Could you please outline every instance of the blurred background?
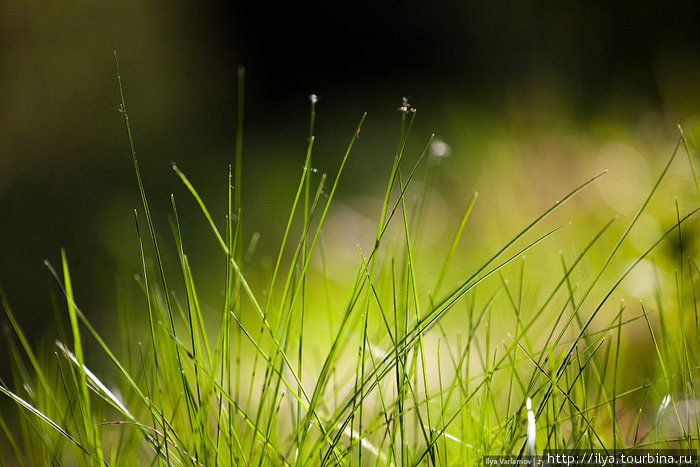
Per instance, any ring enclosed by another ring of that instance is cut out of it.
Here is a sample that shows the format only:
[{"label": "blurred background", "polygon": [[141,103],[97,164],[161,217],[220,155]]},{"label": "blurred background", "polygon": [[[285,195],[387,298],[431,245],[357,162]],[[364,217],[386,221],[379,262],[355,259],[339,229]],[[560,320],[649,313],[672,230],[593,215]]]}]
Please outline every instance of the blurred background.
[{"label": "blurred background", "polygon": [[[140,203],[121,112],[112,51],[118,51],[129,113],[145,183],[165,249],[173,247],[167,223],[170,192],[177,196],[188,227],[186,244],[203,291],[217,299],[223,268],[208,227],[170,167],[172,160],[188,175],[221,223],[225,209],[226,171],[234,156],[237,65],[246,66],[244,165],[245,238],[260,230],[259,257],[273,256],[304,158],[308,133],[309,93],[319,95],[314,167],[333,174],[362,112],[369,113],[338,195],[338,207],[327,234],[349,242],[351,261],[365,221],[371,231],[399,132],[399,105],[403,96],[419,111],[409,152],[414,160],[433,131],[444,144],[432,151],[443,169],[432,184],[446,190],[431,208],[433,226],[455,226],[473,191],[480,191],[484,209],[474,211],[475,222],[494,234],[478,246],[481,257],[552,201],[600,169],[610,168],[614,176],[591,195],[592,216],[631,215],[676,143],[678,122],[684,126],[693,146],[700,136],[700,2],[680,1],[670,5],[628,1],[447,2],[288,2],[272,6],[263,2],[126,2],[1,2],[0,11],[0,282],[24,327],[36,336],[54,333],[50,317],[52,281],[43,260],[60,265],[60,247],[67,250],[78,302],[93,321],[106,328],[112,323],[120,285],[129,282],[140,266],[132,212]],[[649,232],[661,229],[651,218]],[[440,229],[425,237],[442,238]]]}]

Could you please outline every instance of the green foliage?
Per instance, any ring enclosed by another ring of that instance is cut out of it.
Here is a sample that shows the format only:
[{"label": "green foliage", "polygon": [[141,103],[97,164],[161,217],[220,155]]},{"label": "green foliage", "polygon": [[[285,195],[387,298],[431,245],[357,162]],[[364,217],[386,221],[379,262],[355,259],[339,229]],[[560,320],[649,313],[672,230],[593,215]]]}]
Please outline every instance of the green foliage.
[{"label": "green foliage", "polygon": [[[0,297],[15,337],[7,340],[15,381],[0,381],[0,391],[17,404],[18,416],[0,415],[0,422],[13,458],[21,465],[77,464],[140,465],[148,462],[166,465],[463,465],[476,464],[484,455],[527,453],[528,419],[534,416],[536,431],[535,449],[570,448],[698,447],[700,405],[695,390],[700,346],[695,285],[700,272],[683,230],[693,222],[697,208],[684,213],[676,201],[674,220],[623,268],[616,262],[672,166],[679,167],[698,188],[691,152],[683,135],[640,207],[621,233],[614,230],[615,218],[595,226],[593,236],[581,229],[576,255],[552,254],[550,240],[575,225],[548,225],[546,221],[605,174],[594,175],[560,198],[470,272],[455,265],[481,246],[462,238],[476,204],[476,194],[460,208],[463,213],[439,260],[428,261],[420,246],[427,196],[409,197],[417,178],[437,168],[426,167],[431,141],[412,164],[407,144],[417,112],[403,101],[399,137],[371,249],[358,251],[353,280],[339,288],[329,284],[341,281],[323,236],[342,175],[366,117],[362,115],[333,176],[312,177],[316,107],[312,97],[310,131],[306,156],[277,255],[266,277],[257,275],[249,261],[260,233],[248,236],[242,227],[243,73],[241,69],[235,164],[228,170],[227,213],[212,214],[188,177],[174,165],[174,170],[199,207],[221,249],[220,265],[225,271],[221,303],[202,301],[187,253],[187,225],[181,224],[174,195],[170,222],[178,264],[175,272],[165,266],[137,158],[118,67],[122,111],[142,203],[135,216],[142,270],[135,280],[142,297],[140,304],[120,310],[118,319],[127,350],[121,353],[92,326],[74,300],[66,254],[62,256],[62,276],[48,265],[66,299],[72,342],[61,336],[55,361],[49,350],[32,348],[2,291]],[[670,262],[654,261],[656,302],[631,305],[616,300],[622,283],[664,244],[676,237],[680,250]],[[88,367],[87,338],[106,355],[118,383],[112,387]],[[556,260],[530,263],[524,252]],[[148,323],[143,334],[129,322]],[[169,287],[176,276],[182,291]],[[531,415],[526,408],[528,398],[534,402]],[[223,230],[217,224],[218,217],[226,218]],[[675,156],[685,149],[687,161]]]}]

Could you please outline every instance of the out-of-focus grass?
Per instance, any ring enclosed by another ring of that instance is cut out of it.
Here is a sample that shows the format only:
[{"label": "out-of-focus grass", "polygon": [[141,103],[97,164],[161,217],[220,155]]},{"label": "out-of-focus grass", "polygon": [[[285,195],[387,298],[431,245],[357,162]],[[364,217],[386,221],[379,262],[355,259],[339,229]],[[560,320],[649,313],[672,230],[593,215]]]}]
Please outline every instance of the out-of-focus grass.
[{"label": "out-of-focus grass", "polygon": [[[0,381],[2,392],[17,404],[18,412],[0,415],[8,447],[2,458],[30,466],[50,463],[131,465],[149,460],[164,464],[428,464],[473,463],[488,454],[525,454],[527,441],[525,401],[531,397],[537,433],[536,450],[567,448],[698,447],[697,349],[700,341],[696,307],[697,250],[695,210],[700,198],[692,168],[700,128],[690,120],[685,140],[651,116],[635,129],[598,122],[577,126],[542,115],[512,115],[504,121],[478,125],[461,114],[443,117],[449,127],[445,134],[426,136],[418,113],[404,99],[393,124],[371,128],[371,115],[346,131],[342,141],[323,146],[322,113],[311,119],[307,149],[289,171],[274,167],[250,177],[244,172],[245,148],[238,145],[229,173],[198,184],[197,168],[173,167],[183,187],[170,198],[170,210],[153,209],[149,199],[168,196],[148,189],[147,176],[139,168],[123,95],[121,105],[141,196],[131,239],[139,266],[133,282],[121,285],[118,307],[104,319],[118,330],[117,336],[93,327],[73,298],[69,254],[53,272],[65,299],[56,301],[56,312],[70,318],[70,331],[59,332],[57,346],[28,340],[3,293],[3,303],[13,335],[6,340],[13,367],[12,381]],[[346,177],[384,179],[384,185],[346,186]],[[223,185],[219,202],[211,200],[216,183]],[[356,151],[365,163],[355,164]]]}]

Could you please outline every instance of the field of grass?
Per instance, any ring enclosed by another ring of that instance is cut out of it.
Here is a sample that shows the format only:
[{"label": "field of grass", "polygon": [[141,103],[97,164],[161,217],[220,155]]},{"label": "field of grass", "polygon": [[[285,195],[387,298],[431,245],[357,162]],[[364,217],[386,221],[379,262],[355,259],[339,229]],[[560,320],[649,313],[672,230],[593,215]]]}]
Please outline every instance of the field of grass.
[{"label": "field of grass", "polygon": [[[534,144],[517,160],[492,157],[477,186],[461,186],[459,170],[448,162],[449,147],[437,135],[416,145],[410,134],[420,114],[404,99],[397,113],[395,139],[384,142],[394,159],[381,198],[336,199],[355,145],[362,144],[363,115],[347,133],[347,150],[336,158],[336,170],[325,174],[313,168],[317,99],[311,95],[308,144],[291,199],[279,199],[289,216],[275,220],[277,232],[259,232],[247,223],[243,166],[244,79],[240,71],[236,154],[229,169],[225,212],[211,211],[185,173],[172,164],[187,197],[171,195],[171,212],[151,212],[147,198],[167,195],[149,191],[137,159],[121,79],[119,85],[122,112],[142,204],[135,209],[133,243],[139,246],[141,268],[120,293],[120,304],[106,320],[118,330],[116,339],[108,338],[90,323],[74,298],[69,255],[63,253],[61,265],[46,264],[57,281],[55,313],[66,324],[55,342],[31,342],[1,288],[0,295],[8,324],[6,351],[12,363],[12,380],[0,382],[0,392],[16,403],[16,411],[0,412],[0,426],[4,439],[0,465],[476,465],[487,455],[523,456],[551,449],[699,448],[700,400],[696,388],[700,342],[696,291],[700,274],[696,235],[700,188],[694,165],[693,136],[679,132],[649,147],[655,157],[645,159],[628,144],[603,144],[595,161],[554,158]],[[218,271],[220,296],[197,293],[204,286],[187,256],[195,230],[177,212],[182,204],[196,204],[220,253],[206,261]],[[282,239],[274,256],[259,256],[258,240],[270,237]],[[573,137],[551,152],[587,144]],[[167,217],[171,232],[155,229]],[[495,147],[516,143],[496,140]]]}]

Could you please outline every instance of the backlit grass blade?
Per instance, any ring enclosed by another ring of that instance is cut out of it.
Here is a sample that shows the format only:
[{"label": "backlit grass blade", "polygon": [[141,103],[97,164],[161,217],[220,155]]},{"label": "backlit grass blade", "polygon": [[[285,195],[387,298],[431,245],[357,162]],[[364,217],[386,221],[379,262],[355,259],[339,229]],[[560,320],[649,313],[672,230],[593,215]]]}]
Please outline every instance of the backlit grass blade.
[{"label": "backlit grass blade", "polygon": [[[130,122],[126,106],[120,70],[116,50],[114,54],[116,72],[120,98],[120,112],[123,114],[125,127],[140,194],[149,232],[152,242],[155,256],[162,285],[163,295],[165,302],[171,330],[172,334],[177,336],[176,331],[172,307],[170,301],[164,266],[159,248],[155,230],[140,171],[135,149]],[[189,393],[188,385],[182,367],[182,363],[179,348],[175,348],[177,362],[178,366],[181,370],[181,377],[180,379],[184,393]]]},{"label": "backlit grass blade", "polygon": [[73,291],[68,266],[65,250],[61,249],[64,282],[70,322],[72,331],[75,354],[78,370],[79,384],[81,395],[80,403],[82,410],[84,426],[91,452],[91,454],[99,464],[104,463],[102,451],[100,444],[99,432],[95,425],[93,420],[88,389],[86,372],[82,347],[82,342],[80,334],[76,309],[74,305]]},{"label": "backlit grass blade", "polygon": [[75,445],[88,456],[92,456],[91,452],[56,423],[29,403],[12,392],[0,384],[0,391],[9,397],[19,405],[21,406],[50,426]]}]

